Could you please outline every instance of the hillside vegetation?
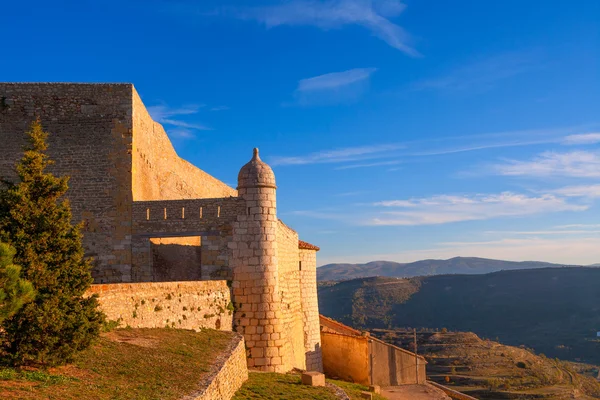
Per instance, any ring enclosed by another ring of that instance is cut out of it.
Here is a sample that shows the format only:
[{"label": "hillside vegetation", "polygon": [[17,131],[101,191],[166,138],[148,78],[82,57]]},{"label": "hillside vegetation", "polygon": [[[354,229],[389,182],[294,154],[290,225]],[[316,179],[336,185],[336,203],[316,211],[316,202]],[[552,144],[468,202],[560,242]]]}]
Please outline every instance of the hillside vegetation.
[{"label": "hillside vegetation", "polygon": [[364,277],[380,276],[387,277],[410,277],[449,274],[482,274],[504,270],[532,269],[537,268],[565,267],[563,265],[532,261],[518,262],[469,257],[457,257],[446,260],[423,260],[410,263],[399,263],[387,261],[375,261],[364,264],[328,264],[317,268],[317,276],[319,281],[338,281]]},{"label": "hillside vegetation", "polygon": [[[581,375],[568,363],[536,355],[526,349],[506,346],[491,340],[483,340],[473,333],[451,332],[420,332],[418,336],[418,351],[427,358],[428,378],[480,399],[523,399],[527,398],[554,399],[591,399],[600,397],[600,383],[592,377]],[[413,332],[398,330],[374,330],[372,334],[396,345],[412,349]]]},{"label": "hillside vegetation", "polygon": [[73,364],[47,370],[31,368],[24,369],[0,368],[0,399],[71,399],[86,400],[115,399],[130,400],[134,399],[155,400],[179,399],[197,390],[202,380],[207,374],[216,357],[224,351],[231,342],[233,334],[229,332],[206,330],[200,333],[185,330],[165,329],[119,329],[102,336],[97,344],[79,354]]},{"label": "hillside vegetation", "polygon": [[447,328],[454,331],[470,331],[489,338],[498,338],[501,342],[511,345],[524,345],[552,357],[600,364],[600,343],[596,338],[596,331],[600,330],[600,268],[571,267],[505,271],[482,275],[445,275],[407,279],[389,278],[364,278],[341,282],[335,284],[321,283],[319,290],[319,307],[322,314],[358,328],[389,328],[406,327]]}]

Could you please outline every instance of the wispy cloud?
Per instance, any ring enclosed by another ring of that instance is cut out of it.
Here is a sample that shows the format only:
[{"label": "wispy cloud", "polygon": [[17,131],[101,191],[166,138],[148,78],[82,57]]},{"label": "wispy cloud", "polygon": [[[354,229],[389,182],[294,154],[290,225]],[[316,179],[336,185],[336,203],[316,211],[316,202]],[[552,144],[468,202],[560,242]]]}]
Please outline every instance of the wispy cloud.
[{"label": "wispy cloud", "polygon": [[574,228],[583,229],[593,229],[600,228],[600,224],[570,224],[566,225],[562,225],[553,227],[555,229],[570,229]]},{"label": "wispy cloud", "polygon": [[553,176],[589,178],[594,177],[600,177],[600,153],[583,151],[577,151],[575,152],[560,153],[552,152],[545,152],[539,155],[532,160],[528,161],[508,160],[504,163],[494,167],[495,171],[501,175],[514,176],[533,176],[540,177]]},{"label": "wispy cloud", "polygon": [[318,76],[300,80],[294,94],[297,104],[302,105],[328,105],[351,102],[355,101],[367,90],[370,76],[378,69],[375,68],[357,68],[339,72],[329,73]]},{"label": "wispy cloud", "polygon": [[202,124],[187,122],[180,119],[182,117],[194,115],[198,113],[205,105],[201,104],[199,105],[188,105],[180,107],[169,107],[165,105],[161,105],[151,106],[147,108],[148,112],[155,121],[167,126],[167,131],[170,136],[183,139],[190,139],[195,137],[193,131],[198,130],[211,130],[213,129]]},{"label": "wispy cloud", "polygon": [[600,184],[596,184],[592,185],[581,185],[569,186],[562,188],[557,189],[552,191],[552,193],[568,197],[575,197],[596,198],[600,198]]},{"label": "wispy cloud", "polygon": [[587,133],[583,134],[579,134],[569,135],[564,138],[563,143],[567,145],[576,145],[593,144],[600,143],[600,133]]},{"label": "wispy cloud", "polygon": [[438,243],[435,247],[383,254],[362,254],[356,257],[320,257],[320,264],[336,262],[366,262],[376,260],[387,260],[399,262],[411,262],[424,259],[447,259],[459,256],[467,256],[516,261],[542,261],[572,265],[590,265],[600,261],[600,237],[560,237],[558,238],[506,238],[498,240],[474,242],[454,242]]},{"label": "wispy cloud", "polygon": [[481,220],[491,219],[500,217],[529,215],[533,214],[566,211],[584,211],[589,207],[585,205],[570,204],[564,199],[550,194],[534,197],[508,192],[499,194],[487,195],[458,196],[444,195],[416,199],[383,201],[373,205],[388,208],[399,208],[403,211],[388,211],[366,222],[370,225],[425,225],[442,224],[462,221]]},{"label": "wispy cloud", "polygon": [[480,59],[455,68],[446,74],[436,78],[421,80],[412,85],[413,90],[448,90],[459,91],[470,89],[486,90],[494,86],[501,81],[540,68],[540,64],[534,53],[530,52],[509,52],[495,55]]},{"label": "wispy cloud", "polygon": [[178,120],[174,120],[169,118],[166,118],[159,121],[164,124],[171,125],[179,127],[184,128],[199,130],[212,130],[212,128],[207,127],[204,125],[194,123],[190,123]]},{"label": "wispy cloud", "polygon": [[338,149],[326,151],[315,152],[304,156],[288,157],[274,157],[270,160],[272,165],[296,165],[326,163],[336,163],[379,158],[383,155],[388,155],[389,152],[403,148],[405,146],[398,144],[386,144],[382,145],[363,146]]},{"label": "wispy cloud", "polygon": [[177,116],[197,114],[201,108],[205,107],[204,103],[197,105],[189,105],[178,107],[170,107],[166,105],[158,105],[147,107],[149,113],[156,122],[161,122],[165,119]]},{"label": "wispy cloud", "polygon": [[591,230],[588,229],[584,230],[548,230],[526,231],[486,231],[485,234],[491,234],[512,235],[536,236],[557,235],[570,235],[595,234],[600,233],[600,230]]},{"label": "wispy cloud", "polygon": [[246,8],[223,9],[222,13],[242,19],[259,21],[269,28],[281,26],[314,26],[323,30],[338,29],[348,25],[357,25],[365,28],[392,47],[412,56],[420,55],[412,46],[410,36],[404,29],[390,21],[390,18],[399,16],[404,9],[404,5],[399,0],[328,0],[324,1],[306,0],[290,0],[277,5]]},{"label": "wispy cloud", "polygon": [[369,78],[371,74],[377,70],[376,68],[357,68],[339,72],[329,73],[314,77],[300,80],[298,84],[297,91],[303,92],[306,91],[315,91],[335,89],[344,86],[352,84]]},{"label": "wispy cloud", "polygon": [[399,160],[393,160],[391,161],[385,161],[370,163],[353,164],[336,167],[335,169],[338,170],[352,169],[359,168],[366,168],[382,166],[387,166],[400,164],[403,162]]}]

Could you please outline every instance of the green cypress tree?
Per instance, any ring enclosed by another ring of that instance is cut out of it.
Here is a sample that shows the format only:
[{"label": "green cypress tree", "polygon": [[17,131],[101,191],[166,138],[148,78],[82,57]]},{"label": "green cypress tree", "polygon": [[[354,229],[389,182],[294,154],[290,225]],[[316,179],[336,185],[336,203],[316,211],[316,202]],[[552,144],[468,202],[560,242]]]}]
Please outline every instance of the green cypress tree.
[{"label": "green cypress tree", "polygon": [[43,131],[41,123],[38,119],[32,123],[27,135],[29,144],[25,148],[23,158],[16,164],[17,182],[3,181],[4,187],[0,192],[0,240],[13,246],[16,251],[14,261],[22,267],[21,277],[31,282],[37,294],[35,300],[25,305],[12,317],[3,322],[4,346],[13,363],[18,365],[30,362],[39,362],[51,365],[57,365],[70,361],[76,352],[87,348],[99,334],[105,316],[98,309],[97,297],[83,297],[92,282],[90,261],[84,258],[80,225],[71,225],[72,216],[69,202],[64,197],[68,187],[68,177],[56,177],[45,170],[52,162],[47,155],[47,134]]},{"label": "green cypress tree", "polygon": [[13,260],[15,253],[15,249],[4,243],[0,243],[0,324],[6,319],[12,316],[27,303],[31,302],[35,297],[35,290],[30,282],[20,277],[21,271],[20,266],[14,265]]}]

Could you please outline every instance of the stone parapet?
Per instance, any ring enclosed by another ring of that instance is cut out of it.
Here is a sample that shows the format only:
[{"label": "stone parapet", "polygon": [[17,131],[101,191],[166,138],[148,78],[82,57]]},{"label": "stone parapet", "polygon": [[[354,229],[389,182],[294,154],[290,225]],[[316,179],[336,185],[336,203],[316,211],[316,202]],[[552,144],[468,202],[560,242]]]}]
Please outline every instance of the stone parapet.
[{"label": "stone parapet", "polygon": [[121,327],[129,326],[135,328],[161,328],[168,327],[184,329],[199,330],[206,328],[228,331],[232,330],[232,307],[230,299],[230,290],[225,281],[192,281],[184,282],[137,283],[127,284],[102,284],[92,285],[87,295],[98,294],[100,307],[110,321],[119,321]]}]

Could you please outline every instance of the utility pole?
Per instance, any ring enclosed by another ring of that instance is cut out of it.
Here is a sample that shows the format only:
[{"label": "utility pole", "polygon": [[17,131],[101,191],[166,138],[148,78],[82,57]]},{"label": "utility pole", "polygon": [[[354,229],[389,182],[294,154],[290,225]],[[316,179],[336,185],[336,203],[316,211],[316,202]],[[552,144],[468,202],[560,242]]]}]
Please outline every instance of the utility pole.
[{"label": "utility pole", "polygon": [[414,346],[415,362],[416,382],[418,385],[419,381],[419,368],[418,363],[417,344],[417,339],[416,328],[414,328]]}]

